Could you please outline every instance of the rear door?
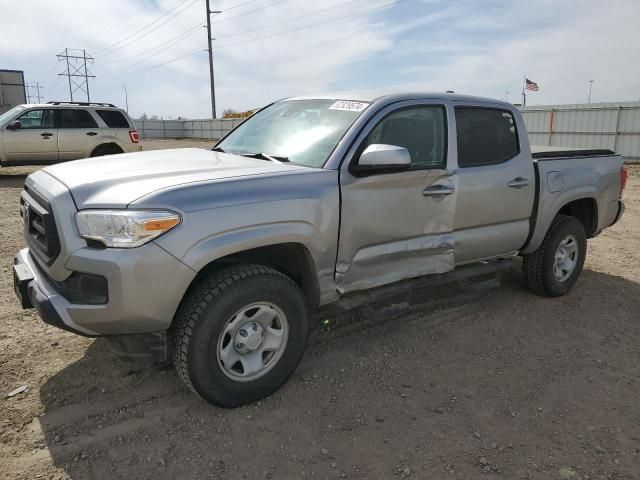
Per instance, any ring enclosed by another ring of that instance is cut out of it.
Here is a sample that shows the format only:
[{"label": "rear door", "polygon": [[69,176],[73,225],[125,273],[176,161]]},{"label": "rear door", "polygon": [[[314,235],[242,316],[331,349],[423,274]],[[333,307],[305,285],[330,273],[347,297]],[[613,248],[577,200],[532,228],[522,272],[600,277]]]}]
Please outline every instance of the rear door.
[{"label": "rear door", "polygon": [[17,118],[21,125],[19,129],[4,129],[4,144],[7,163],[18,164],[40,163],[55,162],[58,158],[58,131],[55,127],[54,109],[30,109]]},{"label": "rear door", "polygon": [[125,152],[138,151],[139,149],[139,144],[133,142],[130,132],[135,130],[123,112],[113,109],[96,109],[96,113],[107,127],[102,129],[103,135],[116,138],[119,145],[122,146]]},{"label": "rear door", "polygon": [[[341,292],[360,290],[426,274],[446,272],[454,268],[452,224],[456,199],[457,177],[449,162],[447,138],[450,136],[447,105],[440,103],[409,101],[388,106],[374,116],[356,141],[341,168],[341,220],[336,275],[336,281]],[[349,165],[357,162],[361,153],[369,144],[387,144],[406,148],[411,156],[411,169],[400,172],[379,172],[373,175],[359,176],[351,172]]]},{"label": "rear door", "polygon": [[68,108],[60,108],[58,112],[59,138],[59,158],[61,161],[72,160],[89,157],[99,138],[100,131],[97,122],[87,110]]},{"label": "rear door", "polygon": [[[455,106],[459,187],[454,221],[455,255],[456,265],[515,253],[524,245],[529,233],[536,185],[534,167],[526,138],[527,132],[519,114],[507,108],[462,103]],[[526,139],[520,144],[520,138]]]}]

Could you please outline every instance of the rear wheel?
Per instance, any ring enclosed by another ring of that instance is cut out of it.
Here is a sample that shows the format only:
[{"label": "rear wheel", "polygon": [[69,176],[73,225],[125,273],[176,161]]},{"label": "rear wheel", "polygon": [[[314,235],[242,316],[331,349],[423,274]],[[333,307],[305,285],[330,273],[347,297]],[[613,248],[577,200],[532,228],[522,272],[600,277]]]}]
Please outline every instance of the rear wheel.
[{"label": "rear wheel", "polygon": [[91,157],[96,157],[110,155],[123,153],[121,149],[114,145],[102,145],[95,148],[93,152],[91,153]]},{"label": "rear wheel", "polygon": [[559,214],[552,223],[540,247],[533,254],[524,255],[523,262],[523,272],[526,286],[538,295],[553,297],[567,294],[576,282],[582,270],[586,255],[587,243],[584,227],[580,221],[574,217]]},{"label": "rear wheel", "polygon": [[268,396],[284,384],[295,370],[305,350],[309,330],[308,311],[302,292],[292,280],[279,272],[267,267],[258,265],[236,265],[213,273],[199,284],[187,297],[180,308],[169,333],[171,350],[174,365],[181,379],[202,398],[215,405],[225,407],[236,407]]}]

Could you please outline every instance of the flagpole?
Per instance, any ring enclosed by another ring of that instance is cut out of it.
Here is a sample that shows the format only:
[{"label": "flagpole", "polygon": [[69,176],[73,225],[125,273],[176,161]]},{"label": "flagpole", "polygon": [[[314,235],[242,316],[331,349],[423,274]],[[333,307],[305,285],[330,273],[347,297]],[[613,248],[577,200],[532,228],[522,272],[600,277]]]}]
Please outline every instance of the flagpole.
[{"label": "flagpole", "polygon": [[522,106],[525,107],[526,105],[526,95],[525,91],[526,79],[526,74],[523,75],[522,94]]}]

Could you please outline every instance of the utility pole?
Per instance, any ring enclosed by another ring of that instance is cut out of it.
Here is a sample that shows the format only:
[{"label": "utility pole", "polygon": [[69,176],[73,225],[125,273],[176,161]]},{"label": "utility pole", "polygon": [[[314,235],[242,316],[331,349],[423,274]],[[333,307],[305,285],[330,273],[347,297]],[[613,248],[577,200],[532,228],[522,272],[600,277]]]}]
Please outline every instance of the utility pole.
[{"label": "utility pole", "polygon": [[590,84],[589,87],[588,103],[590,104],[591,102],[591,98],[592,88],[594,81],[595,80],[589,80],[588,83]]},{"label": "utility pole", "polygon": [[509,92],[507,91],[505,91],[505,102],[508,102],[508,96]]},{"label": "utility pole", "polygon": [[66,71],[58,74],[60,76],[64,76],[68,77],[69,90],[70,100],[73,101],[73,93],[80,91],[86,94],[87,102],[90,102],[89,79],[96,77],[89,72],[87,65],[94,62],[94,58],[88,55],[85,50],[75,50],[66,48],[65,51],[57,55],[58,61],[66,61]]},{"label": "utility pole", "polygon": [[127,115],[129,113],[128,106],[128,94],[126,84],[123,83],[123,87],[125,95],[125,101]]},{"label": "utility pole", "polygon": [[212,44],[211,18],[211,14],[217,14],[222,12],[220,11],[214,11],[210,10],[210,0],[206,0],[206,10],[207,32],[207,47],[209,59],[210,88],[212,119],[216,118],[215,92],[214,73],[213,61]]},{"label": "utility pole", "polygon": [[37,82],[33,83],[33,82],[29,83],[25,83],[26,91],[27,103],[32,103],[32,101],[32,100],[36,99],[36,102],[33,103],[41,103],[42,96],[40,94],[40,89],[42,86]]}]

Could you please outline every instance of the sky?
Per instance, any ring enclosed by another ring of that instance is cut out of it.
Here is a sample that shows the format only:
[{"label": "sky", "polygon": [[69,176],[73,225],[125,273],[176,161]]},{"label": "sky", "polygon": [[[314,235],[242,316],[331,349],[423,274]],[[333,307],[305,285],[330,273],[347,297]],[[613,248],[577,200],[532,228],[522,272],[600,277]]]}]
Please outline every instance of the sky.
[{"label": "sky", "polygon": [[[415,91],[446,91],[491,97],[520,103],[523,75],[539,84],[539,92],[528,93],[527,105],[586,103],[592,79],[592,102],[639,100],[640,96],[640,0],[315,0],[211,0],[212,19],[217,109],[249,110],[288,96],[346,90]],[[26,82],[40,82],[44,101],[69,99],[68,79],[57,76],[67,68],[56,56],[67,48],[84,50],[96,60],[89,66],[91,99],[125,106],[125,84],[128,95],[129,113],[136,118],[144,113],[169,118],[211,118],[210,103],[205,0],[0,0],[0,32],[0,69],[24,70]],[[75,100],[87,100],[82,92],[75,93]]]}]

